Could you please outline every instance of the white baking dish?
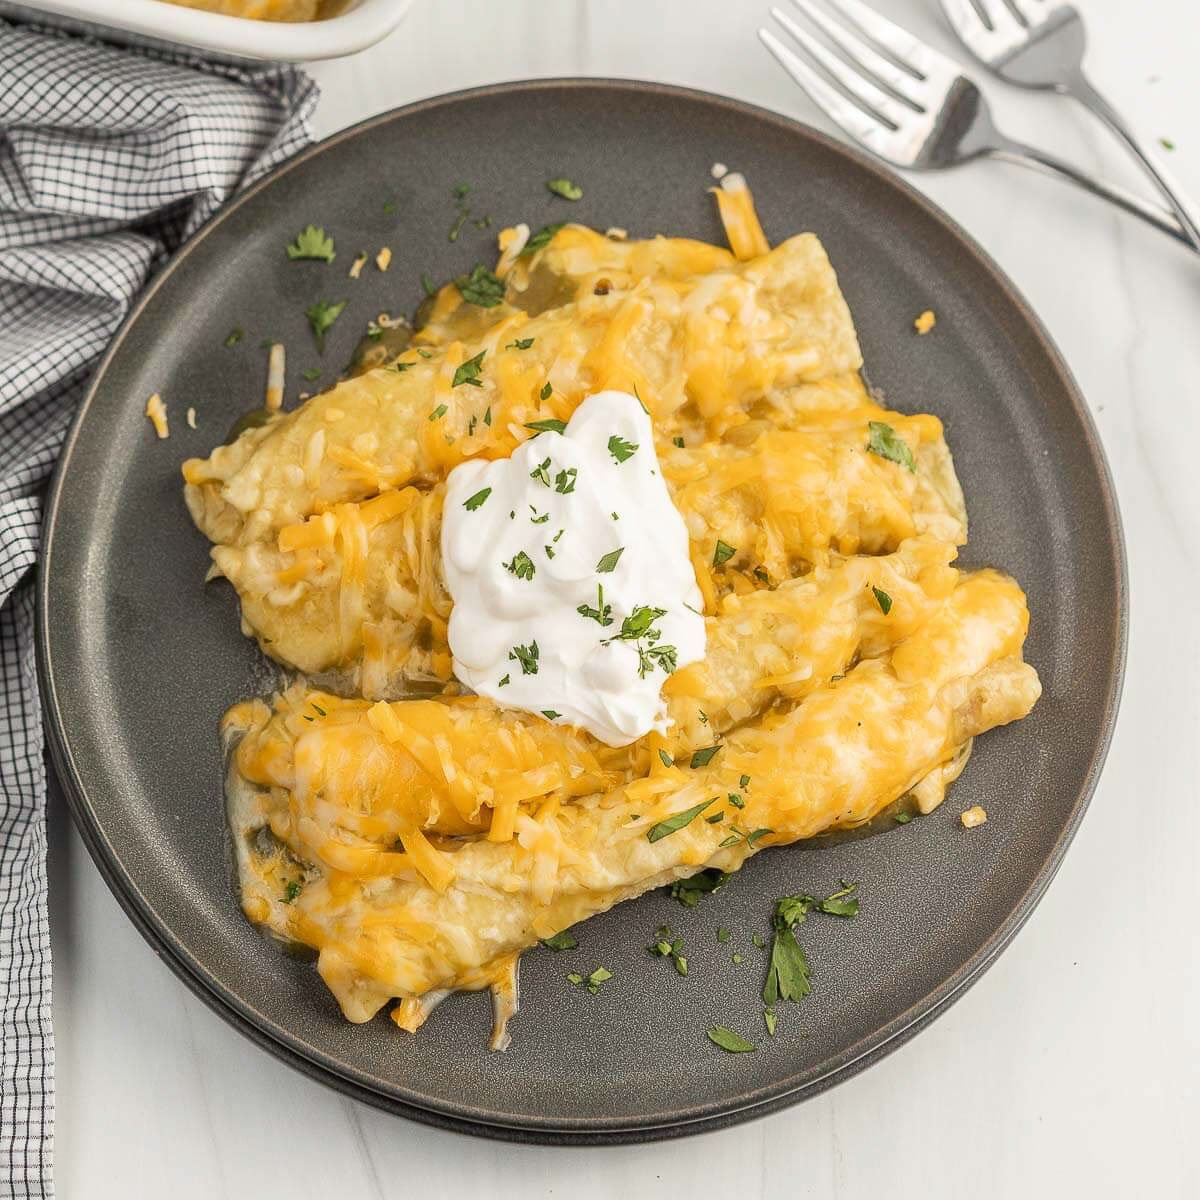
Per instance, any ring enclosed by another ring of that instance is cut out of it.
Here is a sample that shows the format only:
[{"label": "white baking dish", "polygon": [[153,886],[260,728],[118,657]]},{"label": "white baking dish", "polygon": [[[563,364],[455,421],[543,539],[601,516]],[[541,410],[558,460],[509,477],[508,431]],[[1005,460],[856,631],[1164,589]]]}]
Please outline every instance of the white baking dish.
[{"label": "white baking dish", "polygon": [[253,21],[196,10],[157,0],[21,0],[17,3],[0,3],[0,17],[8,14],[89,31],[107,39],[188,46],[230,57],[299,62],[333,58],[355,53],[380,41],[401,22],[412,0],[351,0],[341,14],[316,22],[294,23]]}]

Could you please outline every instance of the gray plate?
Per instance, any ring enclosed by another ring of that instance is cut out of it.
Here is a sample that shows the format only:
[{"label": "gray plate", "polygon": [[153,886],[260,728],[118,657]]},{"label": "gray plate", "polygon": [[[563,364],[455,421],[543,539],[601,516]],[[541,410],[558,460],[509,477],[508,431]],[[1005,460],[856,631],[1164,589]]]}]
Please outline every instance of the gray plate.
[{"label": "gray plate", "polygon": [[[898,1045],[977,978],[1026,919],[1059,864],[1096,781],[1116,714],[1125,645],[1126,570],[1115,500],[1094,427],[1062,362],[1027,305],[987,257],[931,204],[863,157],[796,123],[738,103],[679,89],[623,82],[563,81],[505,85],[428,101],[373,119],[302,154],[221,212],[156,279],[113,344],[69,436],[49,502],[41,584],[40,667],[51,747],[81,832],[120,902],[168,964],[225,1018],[283,1059],[352,1095],[423,1121],[484,1135],[543,1142],[619,1142],[680,1135],[759,1115],[819,1091]],[[758,857],[724,890],[689,912],[658,892],[587,923],[572,953],[531,952],[522,966],[522,1008],[506,1055],[484,1050],[490,1007],[482,995],[451,998],[413,1038],[381,1018],[363,1027],[346,1024],[311,966],[281,955],[244,921],[235,898],[223,814],[216,720],[230,702],[263,689],[270,679],[255,648],[239,634],[234,596],[224,584],[203,587],[208,545],[189,523],[180,495],[179,461],[208,451],[264,388],[264,336],[287,340],[290,397],[305,389],[301,369],[344,362],[369,316],[414,305],[421,271],[442,279],[491,258],[499,223],[564,220],[721,240],[708,185],[714,160],[746,172],[771,240],[814,229],[825,242],[855,316],[871,377],[893,406],[943,417],[973,518],[967,564],[1002,564],[1026,586],[1033,618],[1027,649],[1046,691],[1030,719],[984,737],[943,810],[861,841],[776,850]],[[815,992],[781,1012],[778,1037],[765,1037],[758,998],[764,961],[749,935],[767,932],[774,897],[799,890],[832,889],[842,877],[862,882],[862,914],[856,922],[814,917],[803,929]],[[323,223],[337,239],[337,266],[287,262],[282,247],[307,222]],[[302,311],[317,298],[352,301],[318,360]],[[494,225],[447,241],[459,179]],[[688,978],[644,949],[662,922],[687,939]],[[355,252],[390,244],[396,254],[390,274],[345,278]],[[758,1053],[729,1056],[708,1043],[703,1031],[722,1022],[758,1041]],[[173,418],[170,441],[156,442],[141,411],[151,391],[162,392]],[[598,996],[568,985],[564,974],[605,964],[615,975]],[[574,206],[546,193],[542,181],[561,174],[582,182],[587,195]],[[964,833],[956,814],[977,802],[991,814],[985,828]],[[911,319],[928,306],[941,318],[933,336],[916,338]],[[247,330],[239,346],[222,347],[233,325]],[[735,930],[734,942],[716,943],[719,925]],[[195,432],[182,419],[191,404],[200,418]]]}]

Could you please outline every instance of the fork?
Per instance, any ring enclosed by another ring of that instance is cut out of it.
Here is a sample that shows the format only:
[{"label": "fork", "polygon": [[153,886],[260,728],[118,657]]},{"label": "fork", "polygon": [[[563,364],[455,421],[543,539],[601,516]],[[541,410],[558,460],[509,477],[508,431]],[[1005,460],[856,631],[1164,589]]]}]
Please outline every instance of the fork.
[{"label": "fork", "polygon": [[945,168],[984,157],[1016,162],[1065,178],[1196,248],[1171,212],[1091,176],[1071,164],[1040,149],[1008,138],[995,127],[983,94],[953,61],[875,12],[860,0],[826,0],[851,23],[845,26],[810,0],[793,1],[861,70],[856,70],[777,7],[770,10],[775,19],[843,90],[838,90],[767,28],[759,28],[759,38],[791,77],[842,130],[878,157],[897,166],[919,170]]},{"label": "fork", "polygon": [[1086,40],[1082,17],[1073,5],[1061,0],[970,0],[941,0],[942,7],[955,32],[975,56],[1001,78],[1023,87],[1051,90],[1075,98],[1108,125],[1120,138],[1172,206],[1193,244],[1200,249],[1200,211],[1191,204],[1157,158],[1141,143],[1111,104],[1100,94],[1081,69]]}]

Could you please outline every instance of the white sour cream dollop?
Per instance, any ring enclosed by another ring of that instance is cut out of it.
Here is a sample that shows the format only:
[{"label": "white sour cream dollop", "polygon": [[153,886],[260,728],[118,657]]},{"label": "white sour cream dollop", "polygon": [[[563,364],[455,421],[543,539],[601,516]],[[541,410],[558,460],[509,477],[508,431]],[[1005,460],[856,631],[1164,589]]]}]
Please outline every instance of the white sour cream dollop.
[{"label": "white sour cream dollop", "polygon": [[448,477],[442,535],[445,579],[454,603],[448,629],[455,674],[467,687],[505,707],[535,712],[554,722],[581,726],[610,746],[625,745],[654,729],[666,731],[666,709],[660,692],[670,672],[705,657],[705,631],[701,597],[689,557],[687,530],[667,491],[654,448],[651,423],[638,398],[608,390],[585,399],[562,433],[547,431],[522,444],[507,460],[463,462]]}]

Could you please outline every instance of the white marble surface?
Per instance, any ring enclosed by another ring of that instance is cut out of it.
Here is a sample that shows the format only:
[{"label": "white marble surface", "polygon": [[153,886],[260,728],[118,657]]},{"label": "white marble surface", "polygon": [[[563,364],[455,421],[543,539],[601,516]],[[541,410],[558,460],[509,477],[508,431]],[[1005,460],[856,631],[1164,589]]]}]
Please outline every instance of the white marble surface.
[{"label": "white marble surface", "polygon": [[[1123,709],[1110,760],[1086,821],[1054,885],[1024,931],[981,982],[929,1030],[867,1073],[800,1107],[731,1131],[656,1146],[572,1151],[507,1146],[431,1131],[346,1100],[281,1065],[234,1032],[180,985],[123,917],[57,804],[51,848],[58,1068],[57,1178],[61,1197],[209,1199],[254,1196],[368,1198],[422,1196],[680,1195],[953,1197],[1199,1195],[1200,935],[1192,907],[1200,858],[1196,745],[1200,737],[1200,645],[1194,613],[1200,591],[1200,260],[1066,187],[1000,164],[984,164],[916,181],[995,255],[1038,310],[1075,372],[1100,426],[1121,498],[1130,555],[1133,624]],[[411,17],[390,40],[355,59],[319,66],[321,133],[418,97],[490,81],[544,75],[612,75],[667,80],[727,93],[813,121],[814,113],[753,39],[768,4],[721,0],[416,0]],[[1146,132],[1175,139],[1172,166],[1200,196],[1200,8],[1186,0],[1079,0],[1091,27],[1093,75]],[[1136,182],[1108,137],[1066,101],[987,84],[1003,123],[1128,182]],[[878,0],[878,6],[947,50],[952,44],[932,0]]]}]

